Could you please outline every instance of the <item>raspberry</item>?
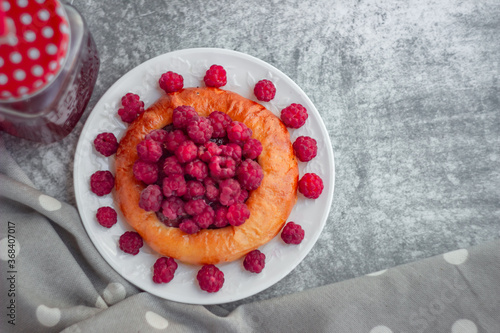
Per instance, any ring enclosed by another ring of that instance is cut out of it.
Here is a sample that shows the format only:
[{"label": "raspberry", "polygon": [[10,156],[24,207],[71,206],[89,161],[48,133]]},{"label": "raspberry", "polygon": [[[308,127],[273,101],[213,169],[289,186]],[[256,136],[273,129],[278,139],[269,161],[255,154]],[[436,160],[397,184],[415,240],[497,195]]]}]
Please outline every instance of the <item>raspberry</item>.
[{"label": "raspberry", "polygon": [[240,194],[241,188],[239,182],[234,179],[230,178],[222,181],[219,185],[219,201],[222,205],[229,206],[235,203]]},{"label": "raspberry", "polygon": [[276,93],[276,89],[274,85],[271,81],[264,79],[259,81],[258,81],[254,88],[254,93],[258,100],[261,101],[269,102],[270,101],[274,98]]},{"label": "raspberry", "polygon": [[149,185],[141,192],[139,204],[139,207],[146,211],[159,211],[163,199],[163,195],[160,186],[156,185]]},{"label": "raspberry", "polygon": [[192,141],[188,140],[179,144],[179,145],[175,151],[175,154],[181,163],[185,163],[189,162],[193,160],[197,157],[197,152],[198,150],[196,145]]},{"label": "raspberry", "polygon": [[224,156],[230,157],[236,161],[240,161],[242,156],[242,148],[238,145],[234,143],[228,143],[230,144],[220,146],[221,150],[221,155]]},{"label": "raspberry", "polygon": [[162,257],[157,259],[153,267],[153,282],[158,284],[161,283],[166,283],[170,282],[173,278],[178,265],[173,258]]},{"label": "raspberry", "polygon": [[217,156],[212,157],[208,166],[211,176],[215,178],[221,179],[225,179],[230,178],[234,176],[236,171],[236,162],[231,158],[229,157]]},{"label": "raspberry", "polygon": [[213,209],[209,206],[207,206],[203,211],[203,212],[199,214],[194,216],[193,219],[198,225],[201,229],[205,229],[212,225],[214,221],[215,213]]},{"label": "raspberry", "polygon": [[188,138],[184,133],[182,130],[173,130],[166,135],[165,147],[168,152],[174,153],[180,144],[188,140]]},{"label": "raspberry", "polygon": [[179,229],[188,234],[193,234],[199,231],[200,229],[198,225],[191,219],[184,219],[179,225]]},{"label": "raspberry", "polygon": [[211,141],[207,141],[203,146],[198,146],[198,158],[203,161],[207,163],[211,162],[210,161],[213,156],[218,156],[221,154],[222,150],[217,144]]},{"label": "raspberry", "polygon": [[111,172],[106,170],[107,171],[97,171],[91,175],[90,181],[91,191],[99,196],[103,196],[110,193],[114,186],[114,177]]},{"label": "raspberry", "polygon": [[205,85],[208,87],[214,87],[218,88],[223,86],[226,85],[227,81],[226,73],[225,69],[221,66],[217,65],[214,64],[208,69],[204,78]]},{"label": "raspberry", "polygon": [[173,174],[179,174],[183,175],[184,173],[184,168],[175,155],[165,158],[162,168],[164,174],[168,176],[168,175]]},{"label": "raspberry", "polygon": [[203,144],[209,140],[212,136],[213,131],[213,127],[208,119],[203,117],[199,117],[198,119],[192,120],[188,123],[187,128],[187,133],[191,140],[197,144]]},{"label": "raspberry", "polygon": [[167,93],[175,92],[178,91],[183,88],[183,77],[180,75],[171,71],[165,72],[167,73],[162,74],[159,80],[159,87]]},{"label": "raspberry", "polygon": [[172,219],[167,218],[161,211],[157,212],[156,213],[158,219],[168,227],[178,228],[181,221],[180,218]]},{"label": "raspberry", "polygon": [[230,205],[226,216],[229,223],[230,224],[234,226],[238,226],[243,224],[250,216],[250,212],[246,204],[242,203],[235,203],[231,205]]},{"label": "raspberry", "polygon": [[143,112],[144,112],[144,102],[141,101],[139,96],[136,94],[131,93],[127,93],[126,95],[122,97],[121,102],[122,102],[122,106],[125,107],[135,110],[139,114]]},{"label": "raspberry", "polygon": [[136,232],[132,231],[128,231],[119,237],[119,246],[121,250],[125,252],[130,254],[135,255],[139,253],[139,249],[143,246],[143,240],[141,236]]},{"label": "raspberry", "polygon": [[206,164],[202,161],[198,159],[194,159],[196,160],[190,162],[186,164],[185,169],[185,173],[190,176],[196,179],[201,181],[202,180],[208,176],[208,168]]},{"label": "raspberry", "polygon": [[167,142],[168,138],[168,131],[161,129],[157,129],[152,131],[144,137],[146,138],[144,139],[150,139],[156,141],[160,143],[164,143]]},{"label": "raspberry", "polygon": [[156,163],[161,157],[163,152],[162,149],[162,145],[158,142],[151,139],[146,139],[137,144],[137,152],[140,159],[146,162],[152,163]]},{"label": "raspberry", "polygon": [[229,115],[220,111],[214,111],[207,117],[210,121],[213,128],[212,138],[221,138],[226,136],[226,128],[232,121],[232,120]]},{"label": "raspberry", "polygon": [[254,250],[249,253],[246,256],[243,262],[243,265],[246,270],[250,272],[256,273],[260,273],[263,269],[265,266],[265,261],[266,257],[263,253],[258,250]]},{"label": "raspberry", "polygon": [[308,117],[307,110],[300,104],[293,103],[281,111],[281,119],[286,126],[292,128],[300,128],[305,122]]},{"label": "raspberry", "polygon": [[162,187],[163,193],[165,197],[178,196],[182,196],[187,192],[186,182],[183,175],[177,174],[171,174],[164,178],[162,183]]},{"label": "raspberry", "polygon": [[184,208],[187,214],[192,215],[197,215],[202,213],[208,205],[207,204],[203,199],[195,199],[189,201],[185,203]]},{"label": "raspberry", "polygon": [[105,206],[107,207],[100,207],[97,211],[96,216],[98,223],[102,226],[107,228],[111,228],[117,221],[117,214],[116,212],[113,208]]},{"label": "raspberry", "polygon": [[97,135],[94,141],[94,146],[97,151],[106,157],[108,157],[116,153],[118,147],[118,143],[116,138],[114,134],[113,133],[109,133],[105,132],[107,133],[101,133]]},{"label": "raspberry", "polygon": [[205,265],[197,272],[197,280],[201,289],[210,293],[217,292],[222,288],[224,281],[224,276],[223,272],[218,269],[215,265]]},{"label": "raspberry", "polygon": [[227,219],[227,211],[228,211],[227,207],[221,206],[215,209],[215,213],[213,225],[218,228],[221,228],[227,226],[229,223]]},{"label": "raspberry", "polygon": [[156,164],[150,163],[145,162],[141,160],[139,160],[134,163],[133,169],[133,173],[136,179],[140,181],[142,181],[147,184],[151,184],[155,183],[158,179],[158,167]]},{"label": "raspberry", "polygon": [[183,197],[184,200],[189,200],[202,197],[205,193],[205,188],[201,182],[199,181],[193,180],[189,180],[191,181],[187,181],[187,191],[185,195]]},{"label": "raspberry", "polygon": [[293,222],[288,222],[283,229],[281,235],[281,237],[286,244],[300,244],[302,241],[304,237],[304,231],[301,226]]},{"label": "raspberry", "polygon": [[247,159],[241,163],[236,172],[238,180],[243,188],[250,191],[257,189],[260,185],[264,176],[262,169],[258,163],[249,159]]},{"label": "raspberry", "polygon": [[131,123],[136,119],[138,115],[144,112],[144,102],[140,101],[140,97],[135,94],[129,93],[122,97],[122,103],[123,107],[118,110],[118,114],[124,122]]},{"label": "raspberry", "polygon": [[197,113],[193,107],[185,105],[184,105],[176,107],[173,111],[172,118],[174,127],[178,129],[182,129],[186,128],[188,124],[191,120],[196,119],[199,117]]},{"label": "raspberry", "polygon": [[299,192],[303,194],[307,198],[315,199],[319,197],[324,187],[322,179],[317,175],[313,173],[306,173],[299,181],[298,186]]},{"label": "raspberry", "polygon": [[184,209],[184,204],[183,200],[178,197],[168,197],[163,201],[161,205],[162,213],[167,220],[174,220],[186,215],[186,213]]},{"label": "raspberry", "polygon": [[317,155],[317,144],[316,140],[310,137],[304,136],[299,136],[293,144],[293,147],[295,154],[300,161],[305,162],[309,161]]},{"label": "raspberry", "polygon": [[250,138],[244,143],[242,153],[244,158],[249,159],[256,159],[261,153],[263,149],[261,142],[259,140],[252,138]]},{"label": "raspberry", "polygon": [[209,201],[213,202],[217,201],[219,194],[219,190],[217,186],[217,183],[211,178],[208,177],[204,179],[205,192],[205,196]]},{"label": "raspberry", "polygon": [[240,145],[243,145],[245,141],[249,139],[252,135],[252,130],[248,128],[245,124],[242,123],[237,121],[234,121],[228,125],[226,129],[229,141]]}]

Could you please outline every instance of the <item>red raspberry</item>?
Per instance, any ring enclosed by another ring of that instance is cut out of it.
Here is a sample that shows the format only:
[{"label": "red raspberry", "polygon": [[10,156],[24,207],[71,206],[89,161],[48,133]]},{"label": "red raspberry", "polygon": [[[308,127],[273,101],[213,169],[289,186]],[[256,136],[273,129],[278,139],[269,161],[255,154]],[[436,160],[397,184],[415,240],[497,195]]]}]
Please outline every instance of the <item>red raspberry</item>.
[{"label": "red raspberry", "polygon": [[215,265],[205,265],[197,272],[197,280],[199,283],[201,289],[210,293],[217,292],[222,288],[224,281],[224,276],[223,272],[218,269]]},{"label": "red raspberry", "polygon": [[189,140],[182,142],[175,151],[175,154],[180,162],[182,163],[186,163],[191,161],[195,159],[197,156],[198,149],[194,142],[193,142]]},{"label": "red raspberry", "polygon": [[183,129],[187,127],[188,123],[192,120],[196,119],[199,117],[197,113],[193,107],[185,105],[184,105],[176,107],[173,111],[172,118],[174,127],[178,129]]},{"label": "red raspberry", "polygon": [[152,163],[156,163],[161,157],[163,152],[162,145],[158,142],[151,139],[146,139],[137,144],[137,152],[140,159],[146,162]]},{"label": "red raspberry", "polygon": [[200,227],[191,219],[184,219],[179,225],[179,229],[188,234],[192,234],[197,233],[200,229]]},{"label": "red raspberry", "polygon": [[202,180],[208,176],[208,168],[206,164],[202,161],[198,159],[194,159],[196,160],[190,162],[186,164],[185,169],[185,173],[190,176],[196,179],[201,181]]},{"label": "red raspberry", "polygon": [[107,207],[100,207],[97,211],[96,216],[98,223],[102,226],[107,228],[111,228],[113,225],[117,223],[117,214],[116,212],[113,208],[105,206]]},{"label": "red raspberry", "polygon": [[152,131],[144,137],[146,138],[144,139],[150,139],[159,142],[159,143],[163,143],[167,142],[168,138],[168,134],[169,132],[163,129],[157,129]]},{"label": "red raspberry", "polygon": [[183,175],[184,173],[184,168],[175,155],[165,158],[162,168],[164,174],[168,176],[168,175],[173,174],[179,174]]},{"label": "red raspberry", "polygon": [[191,140],[197,144],[203,144],[209,140],[212,136],[213,128],[210,122],[207,118],[203,117],[199,117],[198,119],[192,120],[188,123],[187,128],[187,133]]},{"label": "red raspberry", "polygon": [[236,175],[242,187],[243,188],[250,191],[257,189],[260,185],[264,176],[263,171],[260,165],[256,162],[247,158],[246,160],[241,163],[236,172]]},{"label": "red raspberry", "polygon": [[187,192],[186,182],[183,175],[177,174],[171,174],[164,178],[162,183],[162,187],[163,193],[165,197],[178,196],[182,196]]},{"label": "red raspberry", "polygon": [[129,93],[122,97],[122,103],[123,107],[118,110],[118,114],[124,122],[130,123],[134,121],[137,117],[139,115],[144,112],[144,102],[140,101],[140,97],[135,94]]},{"label": "red raspberry", "polygon": [[242,149],[238,144],[234,143],[228,143],[230,144],[220,146],[221,150],[221,155],[224,156],[230,157],[236,161],[240,161],[242,156]]},{"label": "red raspberry", "polygon": [[162,213],[164,217],[170,220],[174,220],[184,216],[186,215],[186,213],[184,209],[184,204],[183,200],[178,197],[172,197],[174,196],[166,198],[161,205]]},{"label": "red raspberry", "polygon": [[243,262],[243,266],[247,271],[255,273],[259,273],[264,269],[265,265],[265,261],[266,257],[263,253],[258,250],[254,250],[247,254]]},{"label": "red raspberry", "polygon": [[252,130],[242,123],[237,121],[234,121],[228,125],[226,129],[229,141],[240,145],[243,145],[245,141],[249,139],[252,135]]},{"label": "red raspberry", "polygon": [[218,190],[217,183],[211,178],[208,177],[204,179],[205,193],[205,195],[208,200],[212,202],[214,202],[218,200],[219,192],[219,188]]},{"label": "red raspberry", "polygon": [[146,211],[159,211],[163,199],[163,195],[160,186],[156,185],[149,185],[141,192],[139,204],[139,207]]},{"label": "red raspberry", "polygon": [[199,214],[194,216],[193,219],[198,225],[201,229],[205,229],[207,228],[214,223],[215,212],[214,211],[210,206],[207,206],[203,211],[203,212]]},{"label": "red raspberry", "polygon": [[199,181],[193,180],[189,180],[191,181],[187,181],[187,191],[185,195],[183,197],[184,200],[189,200],[198,198],[202,197],[205,193],[205,188],[201,182]]},{"label": "red raspberry", "polygon": [[158,173],[159,173],[157,164],[149,163],[139,160],[134,163],[133,169],[133,173],[136,179],[143,182],[147,184],[151,184],[155,183],[158,179]]},{"label": "red raspberry", "polygon": [[226,214],[229,224],[230,224],[234,226],[238,226],[243,224],[250,216],[250,212],[246,204],[242,203],[235,203],[231,205],[230,205],[228,209],[227,216]]},{"label": "red raspberry", "polygon": [[281,237],[286,244],[300,244],[302,241],[304,237],[304,231],[301,226],[293,222],[288,222],[283,229],[281,235]]},{"label": "red raspberry", "polygon": [[207,204],[203,199],[195,199],[189,201],[185,203],[184,208],[187,214],[192,215],[197,215],[202,213],[208,205]]},{"label": "red raspberry", "polygon": [[217,156],[212,157],[208,166],[211,176],[218,179],[225,179],[233,177],[235,174],[236,168],[236,164],[235,160],[229,157]]},{"label": "red raspberry", "polygon": [[276,93],[276,89],[274,85],[271,81],[264,79],[259,81],[258,81],[254,88],[254,93],[258,100],[261,101],[269,102],[270,101],[274,98]]},{"label": "red raspberry", "polygon": [[249,159],[256,159],[261,153],[263,149],[261,142],[259,140],[252,138],[250,138],[244,143],[242,153],[244,158]]},{"label": "red raspberry", "polygon": [[295,154],[300,161],[305,162],[309,161],[317,155],[317,144],[316,140],[310,137],[306,136],[299,136],[293,144],[293,147]]},{"label": "red raspberry", "polygon": [[227,219],[227,211],[228,211],[227,207],[221,206],[215,209],[215,213],[213,225],[218,228],[221,228],[227,226],[229,223]]},{"label": "red raspberry", "polygon": [[237,200],[240,194],[241,188],[239,182],[234,179],[230,178],[222,181],[219,185],[219,201],[222,205],[229,206],[237,202]]},{"label": "red raspberry", "polygon": [[173,258],[162,257],[157,259],[153,267],[153,282],[158,284],[161,283],[166,283],[170,282],[173,278],[178,265]]},{"label": "red raspberry", "polygon": [[222,150],[217,144],[211,141],[207,141],[203,146],[198,146],[198,158],[203,161],[207,163],[211,162],[210,161],[213,156],[218,156],[221,154]]},{"label": "red raspberry", "polygon": [[136,110],[137,113],[139,114],[143,112],[144,112],[144,102],[141,101],[139,96],[136,94],[131,93],[127,93],[126,95],[122,97],[121,102],[122,102],[122,106],[125,107]]},{"label": "red raspberry", "polygon": [[96,137],[94,141],[94,146],[97,151],[106,157],[108,157],[116,153],[118,147],[118,143],[116,138],[114,134],[112,133],[101,133],[96,136]]},{"label": "red raspberry", "polygon": [[135,255],[139,253],[139,249],[143,246],[143,240],[141,236],[136,232],[132,231],[128,231],[119,237],[119,246],[121,250],[125,252],[130,254]]},{"label": "red raspberry", "polygon": [[167,73],[162,74],[159,80],[159,87],[167,93],[170,93],[178,91],[183,88],[183,77],[180,75],[171,71],[165,72]]},{"label": "red raspberry", "polygon": [[208,69],[204,78],[205,85],[208,87],[214,87],[218,88],[223,86],[226,85],[227,81],[226,73],[225,69],[221,66],[217,65],[214,64]]},{"label": "red raspberry", "polygon": [[225,113],[224,113],[220,111],[213,111],[208,117],[212,125],[213,129],[212,138],[221,138],[226,136],[226,128],[232,121],[231,117]]},{"label": "red raspberry", "polygon": [[303,194],[307,198],[315,199],[319,197],[324,187],[322,179],[314,173],[306,173],[299,181],[298,186],[299,192]]},{"label": "red raspberry", "polygon": [[165,146],[166,150],[172,153],[174,153],[180,144],[188,140],[188,138],[184,133],[182,130],[174,130],[167,133],[166,137]]},{"label": "red raspberry", "polygon": [[292,128],[299,128],[303,126],[308,116],[307,110],[300,104],[292,103],[291,105],[285,108],[281,112],[281,119],[286,126]]},{"label": "red raspberry", "polygon": [[91,191],[99,196],[103,196],[107,194],[111,193],[114,186],[115,180],[114,182],[114,177],[111,172],[106,170],[107,171],[97,171],[91,175],[90,181]]}]

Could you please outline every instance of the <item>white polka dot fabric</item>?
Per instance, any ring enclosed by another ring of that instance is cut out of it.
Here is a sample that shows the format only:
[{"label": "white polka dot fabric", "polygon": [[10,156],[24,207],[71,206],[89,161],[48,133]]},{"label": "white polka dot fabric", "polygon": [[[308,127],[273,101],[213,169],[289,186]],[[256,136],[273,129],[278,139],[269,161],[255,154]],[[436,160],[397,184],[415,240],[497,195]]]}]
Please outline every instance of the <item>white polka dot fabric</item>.
[{"label": "white polka dot fabric", "polygon": [[[381,270],[358,278],[260,302],[243,304],[231,312],[217,306],[202,307],[167,301],[137,289],[116,273],[100,256],[87,236],[75,208],[31,187],[17,166],[8,156],[0,143],[0,156],[7,156],[0,161],[0,263],[6,278],[0,286],[4,310],[0,323],[0,332],[173,332],[177,331],[252,332],[349,332],[384,333],[442,332],[461,333],[500,332],[500,240],[466,249],[457,249],[444,254],[410,264]],[[9,310],[12,299],[15,305]]]}]

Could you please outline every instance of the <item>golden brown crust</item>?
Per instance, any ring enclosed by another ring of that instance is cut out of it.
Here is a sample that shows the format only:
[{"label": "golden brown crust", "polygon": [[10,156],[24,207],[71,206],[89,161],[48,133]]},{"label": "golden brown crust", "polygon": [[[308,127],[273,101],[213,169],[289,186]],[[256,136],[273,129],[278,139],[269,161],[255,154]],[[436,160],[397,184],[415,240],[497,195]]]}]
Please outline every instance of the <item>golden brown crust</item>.
[{"label": "golden brown crust", "polygon": [[[286,221],[297,199],[298,168],[287,129],[276,116],[261,105],[232,92],[214,88],[187,88],[175,93],[164,95],[136,120],[129,127],[119,146],[116,156],[116,173],[115,177],[117,198],[122,212],[127,221],[153,249],[163,255],[175,258],[185,263],[198,264],[213,264],[235,260],[266,243],[276,236]],[[201,116],[207,116],[212,112],[217,110],[227,113],[232,119],[245,123],[253,132],[253,137],[261,141],[263,150],[258,159],[264,173],[264,178],[259,188],[251,193],[246,203],[251,213],[250,217],[243,225],[236,227],[231,226],[219,229],[205,229],[189,236],[177,228],[168,227],[158,220],[154,212],[147,212],[138,207],[140,195],[144,185],[133,177],[132,167],[137,158],[136,145],[152,130],[162,128],[172,122],[172,110],[179,105],[191,105]]]}]

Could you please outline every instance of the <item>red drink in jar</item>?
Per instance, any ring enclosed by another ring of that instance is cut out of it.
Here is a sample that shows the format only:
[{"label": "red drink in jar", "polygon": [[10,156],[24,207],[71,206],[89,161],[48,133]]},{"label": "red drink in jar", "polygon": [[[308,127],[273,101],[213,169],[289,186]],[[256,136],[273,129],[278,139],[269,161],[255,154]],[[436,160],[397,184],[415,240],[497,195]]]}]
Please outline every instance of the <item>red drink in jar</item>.
[{"label": "red drink in jar", "polygon": [[15,136],[38,142],[49,143],[62,139],[72,131],[83,113],[93,91],[100,63],[95,43],[81,15],[71,5],[63,5],[56,0],[0,0],[0,129]]}]

